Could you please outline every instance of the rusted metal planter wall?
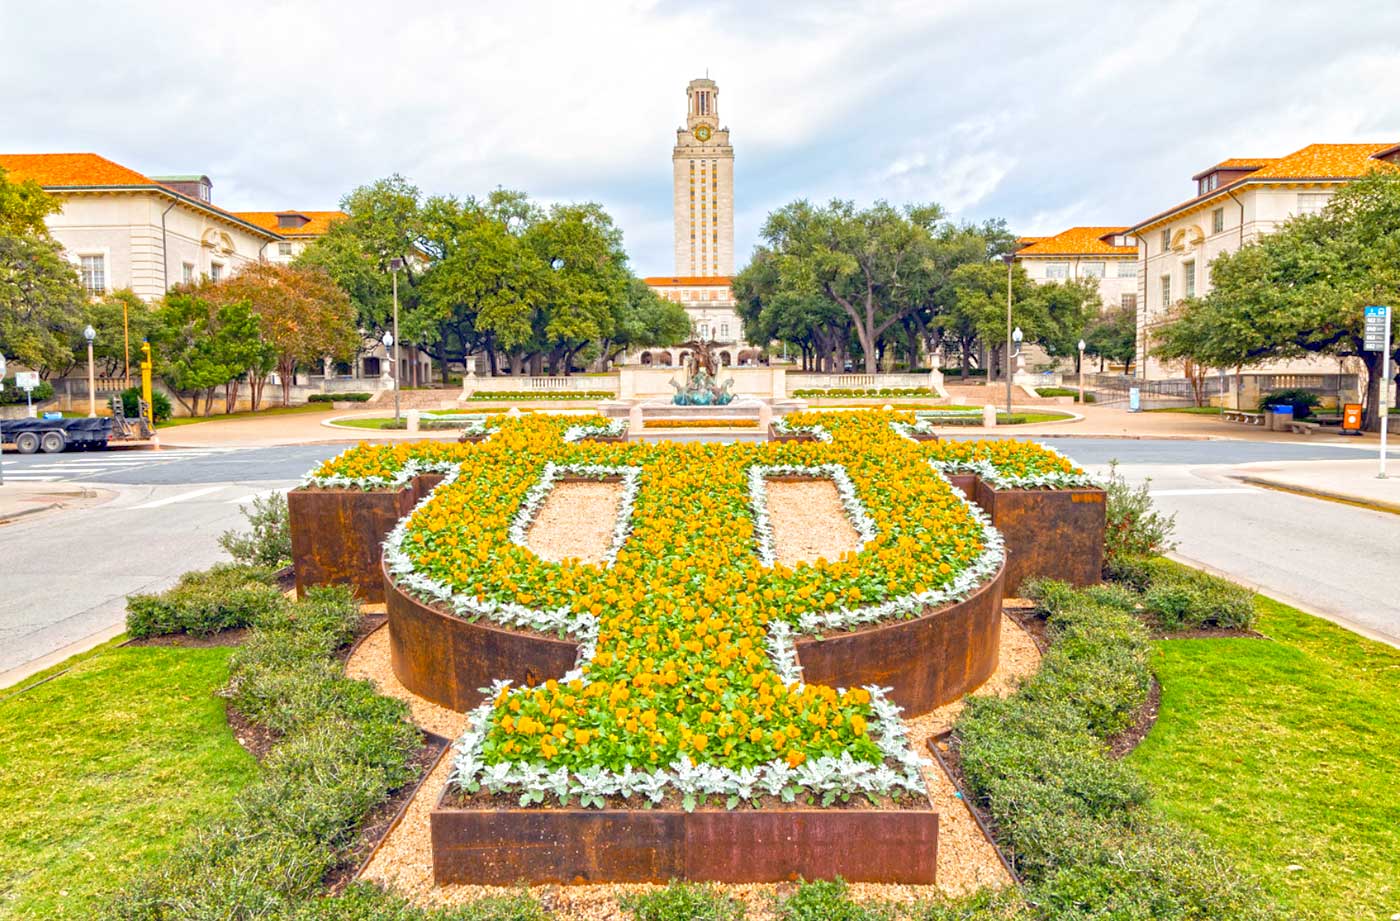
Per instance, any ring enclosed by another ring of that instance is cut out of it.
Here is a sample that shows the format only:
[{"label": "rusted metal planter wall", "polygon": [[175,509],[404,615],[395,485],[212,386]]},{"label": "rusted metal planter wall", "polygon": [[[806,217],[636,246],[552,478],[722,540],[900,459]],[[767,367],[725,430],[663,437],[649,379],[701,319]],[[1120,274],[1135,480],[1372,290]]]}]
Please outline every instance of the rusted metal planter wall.
[{"label": "rusted metal planter wall", "polygon": [[1014,595],[1026,579],[1039,577],[1058,579],[1074,585],[1090,585],[1101,581],[1104,533],[1106,524],[1105,491],[1097,488],[1047,489],[997,489],[978,479],[974,500],[985,510],[1004,537],[1007,548],[1005,591]]},{"label": "rusted metal planter wall", "polygon": [[361,599],[371,602],[384,601],[381,567],[382,542],[398,521],[412,510],[419,494],[413,483],[397,491],[369,491],[342,489],[296,489],[287,494],[293,560],[298,595],[314,585],[349,584]]},{"label": "rusted metal planter wall", "polygon": [[439,705],[462,712],[478,705],[483,697],[480,689],[501,678],[520,684],[533,685],[562,676],[577,663],[578,645],[572,641],[536,635],[499,627],[483,621],[470,622],[435,609],[402,592],[385,572],[382,576],[386,598],[392,669],[402,684],[412,692]]},{"label": "rusted metal planter wall", "polygon": [[806,683],[840,687],[860,687],[873,684],[892,688],[889,697],[910,715],[919,715],[956,700],[985,682],[996,670],[999,663],[1003,570],[966,600],[940,608],[915,619],[875,625],[858,631],[800,638],[795,645]]},{"label": "rusted metal planter wall", "polygon": [[842,877],[851,882],[930,884],[935,881],[939,816],[932,809],[893,811],[826,809],[721,810],[703,809],[690,813],[676,810],[470,809],[451,806],[441,800],[431,814],[431,838],[435,881],[439,884],[511,885],[517,882],[575,884],[606,882],[663,883],[673,879],[742,883]]}]

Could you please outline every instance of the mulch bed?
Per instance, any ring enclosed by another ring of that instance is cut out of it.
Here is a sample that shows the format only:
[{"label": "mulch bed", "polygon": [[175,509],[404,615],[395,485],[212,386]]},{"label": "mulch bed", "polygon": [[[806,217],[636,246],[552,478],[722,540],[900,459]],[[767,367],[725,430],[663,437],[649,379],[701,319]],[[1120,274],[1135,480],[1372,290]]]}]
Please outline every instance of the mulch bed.
[{"label": "mulch bed", "polygon": [[184,633],[170,634],[130,640],[123,645],[141,647],[152,647],[156,646],[194,648],[226,647],[241,646],[246,639],[249,629],[245,627],[235,627],[205,636],[195,636]]},{"label": "mulch bed", "polygon": [[281,738],[281,734],[268,727],[252,722],[236,708],[229,706],[226,710],[227,723],[236,741],[260,763]]},{"label": "mulch bed", "polygon": [[1148,696],[1136,714],[1133,722],[1130,726],[1108,740],[1108,755],[1116,760],[1126,756],[1134,750],[1155,724],[1160,707],[1161,697],[1161,686],[1154,676],[1151,682]]},{"label": "mulch bed", "polygon": [[387,614],[379,613],[365,613],[361,618],[354,632],[351,642],[336,652],[336,658],[343,665],[351,658],[365,638],[387,622]]},{"label": "mulch bed", "polygon": [[356,843],[343,863],[331,872],[324,881],[332,894],[337,894],[357,878],[381,842],[394,827],[443,753],[451,744],[451,740],[435,734],[424,732],[424,743],[410,759],[409,765],[413,773],[413,780],[393,792],[373,809],[365,819],[359,831]]},{"label": "mulch bed", "polygon": [[1031,638],[1042,655],[1049,649],[1049,643],[1047,633],[1047,620],[1035,613],[1035,604],[1027,599],[1011,598],[1003,598],[1003,613],[1017,623]]}]

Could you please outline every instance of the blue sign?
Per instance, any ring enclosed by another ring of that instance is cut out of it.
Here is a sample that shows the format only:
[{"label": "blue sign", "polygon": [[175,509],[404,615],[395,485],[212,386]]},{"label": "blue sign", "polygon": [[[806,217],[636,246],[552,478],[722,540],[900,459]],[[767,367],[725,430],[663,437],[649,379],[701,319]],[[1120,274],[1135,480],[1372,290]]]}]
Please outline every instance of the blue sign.
[{"label": "blue sign", "polygon": [[1389,306],[1372,305],[1364,307],[1364,349],[1368,351],[1381,351],[1385,349],[1386,334],[1389,329]]}]

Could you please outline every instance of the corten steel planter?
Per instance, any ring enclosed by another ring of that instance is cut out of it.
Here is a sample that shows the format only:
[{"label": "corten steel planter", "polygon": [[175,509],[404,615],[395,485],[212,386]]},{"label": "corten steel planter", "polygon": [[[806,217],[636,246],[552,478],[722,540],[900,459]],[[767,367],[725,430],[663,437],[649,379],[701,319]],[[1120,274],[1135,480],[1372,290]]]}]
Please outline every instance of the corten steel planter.
[{"label": "corten steel planter", "polygon": [[978,478],[975,474],[967,473],[947,474],[945,476],[953,486],[961,490],[970,501],[976,502]]},{"label": "corten steel planter", "polygon": [[767,440],[770,442],[815,442],[819,440],[808,432],[780,432],[770,423],[767,432]]},{"label": "corten steel planter", "polygon": [[1077,585],[1091,585],[1101,581],[1106,520],[1105,491],[1094,487],[1057,489],[997,489],[978,479],[974,500],[985,510],[1004,537],[1007,549],[1005,588],[1008,593],[1016,593],[1027,578],[1051,578]]},{"label": "corten steel planter", "polygon": [[806,684],[851,688],[874,684],[891,688],[890,699],[905,709],[907,716],[919,715],[956,700],[985,682],[998,668],[1005,564],[996,575],[965,600],[940,607],[917,618],[873,625],[860,630],[798,639],[795,646]]},{"label": "corten steel planter", "polygon": [[512,885],[518,882],[563,884],[668,882],[673,879],[751,883],[842,877],[853,882],[931,884],[935,881],[939,815],[931,809],[889,810],[794,808],[763,810],[698,809],[691,813],[668,809],[484,809],[450,805],[445,794],[431,813],[431,841],[436,884]]},{"label": "corten steel planter", "polygon": [[301,596],[312,585],[349,584],[361,599],[370,602],[384,601],[383,582],[380,566],[384,539],[400,520],[410,512],[419,498],[417,483],[411,483],[397,491],[377,491],[307,488],[293,490],[287,494],[290,531],[297,592]]},{"label": "corten steel planter", "polygon": [[478,705],[484,698],[481,690],[500,678],[519,684],[534,685],[562,677],[577,662],[578,644],[572,641],[504,628],[482,620],[470,622],[434,608],[406,594],[381,570],[387,609],[392,669],[402,684],[417,695],[444,707],[464,712]]}]

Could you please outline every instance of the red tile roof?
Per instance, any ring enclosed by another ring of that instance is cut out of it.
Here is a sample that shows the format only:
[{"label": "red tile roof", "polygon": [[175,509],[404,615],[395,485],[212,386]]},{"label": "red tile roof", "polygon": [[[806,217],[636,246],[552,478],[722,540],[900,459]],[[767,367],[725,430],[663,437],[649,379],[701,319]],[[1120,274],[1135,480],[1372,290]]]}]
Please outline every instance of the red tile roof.
[{"label": "red tile roof", "polygon": [[1355,179],[1377,170],[1394,170],[1396,166],[1380,158],[1394,153],[1400,146],[1392,142],[1382,143],[1312,144],[1279,158],[1233,158],[1204,171],[1193,178],[1201,178],[1218,169],[1245,169],[1256,166],[1252,171],[1206,193],[1180,203],[1135,225],[1129,231],[1141,230],[1179,213],[1199,207],[1242,185],[1254,183],[1321,182],[1339,182]]},{"label": "red tile roof", "polygon": [[1074,227],[1050,237],[1028,238],[1036,241],[1016,251],[1014,255],[1018,258],[1025,256],[1039,257],[1052,256],[1082,256],[1086,255],[1136,257],[1136,246],[1116,246],[1104,241],[1103,237],[1127,231],[1127,227]]},{"label": "red tile roof", "polygon": [[[234,212],[236,216],[248,222],[286,237],[311,237],[326,234],[332,222],[348,219],[349,215],[342,211],[304,211],[292,209],[278,212]],[[279,228],[279,215],[299,215],[310,220],[299,227]]]}]

